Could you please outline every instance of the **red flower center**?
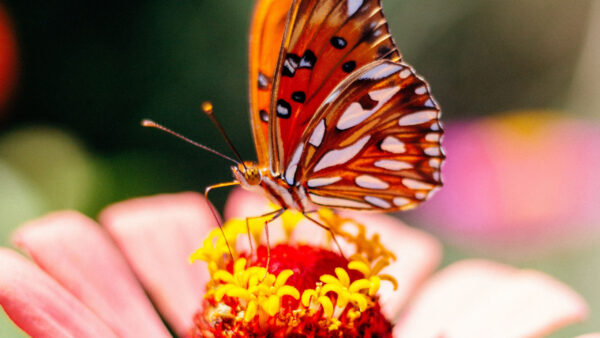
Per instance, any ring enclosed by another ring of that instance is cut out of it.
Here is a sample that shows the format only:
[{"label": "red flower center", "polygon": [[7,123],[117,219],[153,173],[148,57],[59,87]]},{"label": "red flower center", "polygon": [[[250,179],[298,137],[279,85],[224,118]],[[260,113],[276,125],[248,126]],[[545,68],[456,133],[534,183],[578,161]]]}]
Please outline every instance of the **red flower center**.
[{"label": "red flower center", "polygon": [[[381,312],[378,297],[364,295],[356,297],[356,286],[351,286],[365,277],[357,270],[345,270],[350,261],[337,253],[323,248],[306,245],[279,244],[270,250],[269,276],[280,276],[287,271],[294,272],[285,281],[285,285],[295,288],[302,297],[295,297],[287,293],[282,295],[279,300],[274,301],[276,293],[263,297],[263,303],[267,301],[266,311],[260,312],[249,320],[245,316],[251,306],[248,300],[254,298],[241,291],[226,293],[223,297],[219,291],[208,292],[202,307],[194,317],[194,327],[190,330],[189,337],[231,337],[268,336],[279,337],[283,336],[302,337],[306,336],[329,337],[391,337],[392,325]],[[265,267],[267,259],[267,247],[260,246],[255,257],[250,259],[246,269],[253,267]],[[242,276],[240,272],[235,272],[234,262],[228,261],[226,265],[230,276]],[[216,273],[207,288],[225,288],[222,283],[214,282]],[[352,297],[368,300],[368,306],[358,306]],[[272,315],[266,315],[273,304],[278,304]],[[273,288],[281,287],[278,282],[274,282]],[[267,280],[266,275],[263,271],[261,278]],[[246,289],[252,291],[254,287],[250,286]],[[259,307],[264,305],[258,300]],[[335,279],[336,274],[340,280]]]}]

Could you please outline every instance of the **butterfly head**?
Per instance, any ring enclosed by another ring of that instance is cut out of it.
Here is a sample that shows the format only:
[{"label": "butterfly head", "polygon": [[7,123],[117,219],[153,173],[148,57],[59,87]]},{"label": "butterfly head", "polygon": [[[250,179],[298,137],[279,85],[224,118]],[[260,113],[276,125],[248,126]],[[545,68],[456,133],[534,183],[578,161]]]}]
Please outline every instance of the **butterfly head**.
[{"label": "butterfly head", "polygon": [[261,183],[262,179],[262,175],[260,170],[256,163],[247,161],[245,162],[231,167],[233,174],[243,187],[248,187],[255,186]]}]

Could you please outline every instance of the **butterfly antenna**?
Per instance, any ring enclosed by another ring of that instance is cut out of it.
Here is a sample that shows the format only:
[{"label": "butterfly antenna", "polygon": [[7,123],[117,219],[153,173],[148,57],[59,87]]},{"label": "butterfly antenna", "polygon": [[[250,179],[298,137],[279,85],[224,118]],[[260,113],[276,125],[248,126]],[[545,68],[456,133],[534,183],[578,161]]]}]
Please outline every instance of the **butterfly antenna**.
[{"label": "butterfly antenna", "polygon": [[213,112],[213,105],[210,101],[206,101],[202,103],[202,110],[210,119],[217,128],[225,140],[228,145],[244,168],[247,169],[245,164],[236,148],[235,148],[233,144],[228,137],[224,129],[217,119]]},{"label": "butterfly antenna", "polygon": [[203,149],[223,158],[228,160],[236,164],[243,163],[240,159],[240,163],[234,159],[206,146],[192,140],[159,124],[151,120],[145,119],[140,123],[145,127],[149,127],[158,129],[168,133],[178,138],[199,148]]}]

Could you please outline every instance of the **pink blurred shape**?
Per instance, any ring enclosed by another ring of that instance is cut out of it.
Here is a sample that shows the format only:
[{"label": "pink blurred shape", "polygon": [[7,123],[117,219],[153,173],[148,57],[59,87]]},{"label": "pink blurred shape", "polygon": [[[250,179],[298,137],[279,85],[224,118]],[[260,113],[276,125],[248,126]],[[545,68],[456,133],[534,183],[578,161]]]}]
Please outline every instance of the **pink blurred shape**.
[{"label": "pink blurred shape", "polygon": [[[183,336],[191,325],[192,317],[200,308],[208,272],[203,265],[188,265],[189,255],[215,226],[205,200],[198,193],[184,193],[140,198],[116,204],[103,211],[100,218],[108,233],[85,216],[70,211],[54,213],[31,222],[16,233],[15,241],[33,257],[33,263],[10,249],[0,248],[0,303],[12,320],[27,333],[35,337],[75,336],[80,337],[163,337],[169,335],[142,290],[146,291],[158,311],[179,336]],[[381,294],[386,313],[397,322],[395,334],[400,337],[489,337],[490,332],[507,332],[515,336],[528,336],[547,333],[564,326],[585,319],[587,307],[583,299],[565,285],[542,273],[521,270],[487,261],[465,261],[457,263],[431,276],[440,258],[440,244],[429,234],[409,227],[389,216],[356,214],[370,231],[378,232],[388,248],[394,251],[399,259],[385,271],[399,279],[399,291],[383,290]],[[240,216],[251,216],[265,205],[265,199],[237,190],[227,207],[228,213]],[[301,230],[300,236],[314,236],[315,231],[325,231],[314,226]],[[248,206],[254,206],[250,215],[240,212]]]},{"label": "pink blurred shape", "polygon": [[444,140],[447,156],[443,171],[445,185],[437,195],[419,209],[411,213],[417,224],[421,224],[460,244],[489,249],[505,250],[511,248],[534,251],[548,246],[559,245],[559,241],[575,240],[600,230],[600,146],[600,125],[594,121],[579,120],[541,112],[537,113],[522,113],[467,122],[449,124]]},{"label": "pink blurred shape", "polygon": [[203,239],[207,237],[208,233],[217,226],[205,200],[201,195],[194,193],[182,193],[171,195],[161,195],[130,200],[110,206],[100,214],[100,223],[104,225],[119,247],[159,311],[178,334],[183,335],[192,325],[193,314],[199,309],[204,295],[205,285],[209,278],[205,264],[190,264],[189,257],[200,246]]},{"label": "pink blurred shape", "polygon": [[85,337],[101,336],[106,337],[117,337],[112,330],[84,305],[58,283],[38,267],[17,253],[0,247],[0,303],[10,318],[22,329],[30,335],[36,337],[60,337],[64,336]]},{"label": "pink blurred shape", "polygon": [[[25,250],[41,268],[90,309],[108,325],[118,336],[131,337],[138,335],[146,337],[167,337],[169,334],[125,260],[106,232],[92,220],[78,213],[69,211],[55,213],[34,221],[19,229],[14,238],[17,245]],[[144,323],[144,325],[132,325],[132,323]],[[119,309],[118,313],[113,309]]]}]

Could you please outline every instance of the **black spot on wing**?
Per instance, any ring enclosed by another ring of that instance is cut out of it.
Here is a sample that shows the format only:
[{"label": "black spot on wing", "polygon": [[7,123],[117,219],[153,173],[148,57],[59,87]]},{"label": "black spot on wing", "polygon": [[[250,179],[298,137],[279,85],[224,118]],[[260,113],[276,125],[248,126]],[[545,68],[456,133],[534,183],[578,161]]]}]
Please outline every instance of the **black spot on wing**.
[{"label": "black spot on wing", "polygon": [[304,103],[306,99],[306,95],[305,92],[301,91],[295,91],[297,92],[293,92],[291,96],[292,100],[299,103]]},{"label": "black spot on wing", "polygon": [[353,71],[356,67],[356,62],[354,61],[348,61],[342,65],[342,70],[347,73],[349,73]]},{"label": "black spot on wing", "polygon": [[258,88],[261,90],[267,90],[270,82],[270,79],[265,75],[261,72],[259,72],[258,75]]},{"label": "black spot on wing", "polygon": [[301,59],[300,59],[298,68],[302,68],[313,69],[314,66],[317,60],[316,56],[312,51],[307,49],[304,53]]},{"label": "black spot on wing", "polygon": [[347,44],[346,40],[341,37],[333,36],[330,40],[331,45],[335,48],[337,49],[341,49],[345,48]]},{"label": "black spot on wing", "polygon": [[377,52],[378,58],[385,58],[389,56],[391,51],[392,51],[392,48],[386,45],[382,45],[378,47]]},{"label": "black spot on wing", "polygon": [[294,76],[300,62],[300,58],[297,54],[288,53],[285,58],[282,68],[282,76],[292,77]]},{"label": "black spot on wing", "polygon": [[277,102],[276,108],[277,116],[281,118],[288,119],[291,115],[291,105],[286,101],[280,98]]},{"label": "black spot on wing", "polygon": [[264,122],[268,122],[269,120],[269,116],[267,111],[265,110],[260,110],[259,113],[260,119]]}]

